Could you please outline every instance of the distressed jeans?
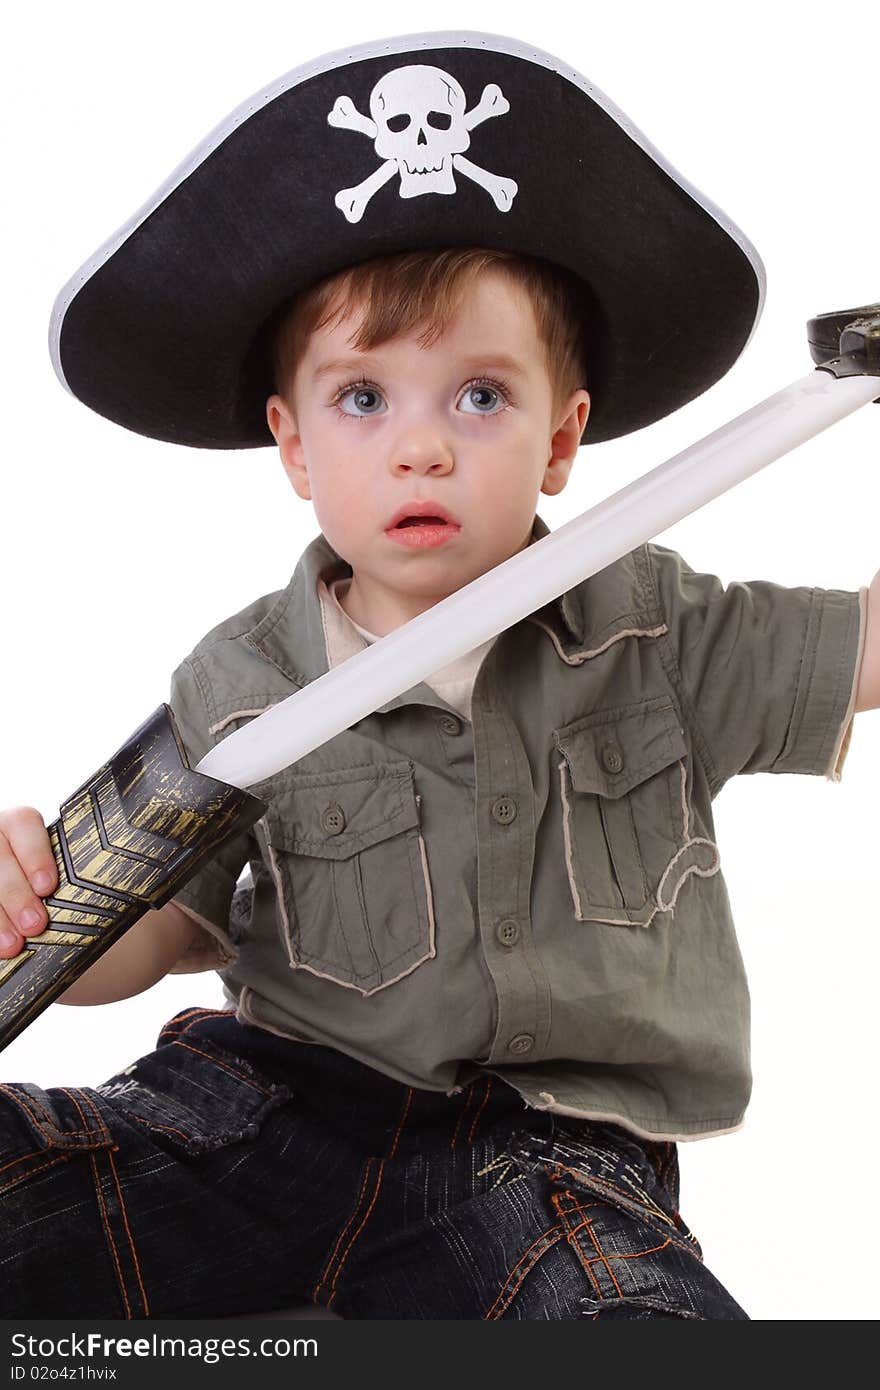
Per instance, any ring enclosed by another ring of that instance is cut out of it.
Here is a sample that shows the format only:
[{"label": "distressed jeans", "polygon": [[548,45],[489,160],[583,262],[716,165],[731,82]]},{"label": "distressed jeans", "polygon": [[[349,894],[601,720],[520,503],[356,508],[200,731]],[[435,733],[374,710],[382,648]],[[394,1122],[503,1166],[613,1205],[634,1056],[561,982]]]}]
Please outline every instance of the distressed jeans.
[{"label": "distressed jeans", "polygon": [[0,1317],[227,1317],[269,1312],[305,1300],[349,1319],[747,1319],[747,1314],[705,1267],[699,1245],[679,1213],[676,1144],[641,1140],[619,1126],[538,1113],[496,1077],[480,1077],[454,1095],[413,1089],[327,1047],[290,1041],[238,1022],[228,1011],[194,1008],[181,1011],[162,1028],[156,1049],[97,1088],[42,1088],[26,1083],[0,1085]]}]

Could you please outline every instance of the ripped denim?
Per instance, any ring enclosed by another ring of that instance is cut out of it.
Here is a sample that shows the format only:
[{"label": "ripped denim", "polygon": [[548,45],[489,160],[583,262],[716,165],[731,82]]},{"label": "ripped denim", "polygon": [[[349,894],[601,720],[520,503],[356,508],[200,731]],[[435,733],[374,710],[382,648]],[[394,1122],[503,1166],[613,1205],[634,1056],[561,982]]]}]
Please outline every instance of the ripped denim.
[{"label": "ripped denim", "polygon": [[97,1088],[42,1088],[26,1083],[0,1085],[0,1317],[152,1318],[245,1316],[308,1301],[346,1319],[747,1319],[747,1314],[703,1264],[701,1248],[679,1213],[676,1144],[641,1140],[618,1126],[534,1112],[499,1078],[482,1076],[454,1095],[415,1090],[329,1048],[282,1039],[239,1022],[227,1011],[192,1008],[167,1022],[153,1051]]}]

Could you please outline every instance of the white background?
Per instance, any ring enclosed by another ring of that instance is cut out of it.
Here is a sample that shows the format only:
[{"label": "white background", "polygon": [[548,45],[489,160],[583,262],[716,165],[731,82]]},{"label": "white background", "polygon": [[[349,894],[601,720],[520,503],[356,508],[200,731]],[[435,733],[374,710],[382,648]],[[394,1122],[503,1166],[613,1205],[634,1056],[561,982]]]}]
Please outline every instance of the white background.
[{"label": "white background", "polygon": [[[326,51],[396,33],[462,28],[505,33],[561,56],[605,92],[687,178],[730,215],[759,249],[769,274],[766,310],[750,347],[728,376],[702,398],[647,431],[581,454],[569,488],[539,508],[552,529],[810,368],[804,328],[809,316],[880,300],[878,121],[871,66],[880,40],[880,12],[873,0],[856,0],[834,11],[821,3],[655,4],[460,3],[416,9],[409,4],[167,3],[18,7],[6,14],[0,59],[3,420],[2,460],[0,806],[32,803],[47,817],[167,696],[170,671],[209,627],[262,593],[283,587],[316,527],[310,507],[295,497],[272,450],[217,452],[174,448],[116,428],[69,397],[52,373],[45,338],[54,297],[70,276],[232,108],[281,74]],[[707,1263],[755,1319],[875,1319],[874,1252],[880,1231],[873,1193],[878,1135],[875,1025],[878,973],[874,772],[880,761],[880,714],[858,715],[843,781],[761,775],[728,783],[715,805],[723,865],[752,986],[754,1091],[745,1126],[732,1136],[680,1145],[683,1214],[701,1240]],[[870,406],[658,537],[697,568],[734,578],[857,589],[880,567],[880,411]],[[222,1002],[219,980],[211,974],[168,979],[136,999],[91,1010],[54,1006],[0,1056],[0,1079],[94,1085],[153,1046],[159,1027],[178,1007]]]}]

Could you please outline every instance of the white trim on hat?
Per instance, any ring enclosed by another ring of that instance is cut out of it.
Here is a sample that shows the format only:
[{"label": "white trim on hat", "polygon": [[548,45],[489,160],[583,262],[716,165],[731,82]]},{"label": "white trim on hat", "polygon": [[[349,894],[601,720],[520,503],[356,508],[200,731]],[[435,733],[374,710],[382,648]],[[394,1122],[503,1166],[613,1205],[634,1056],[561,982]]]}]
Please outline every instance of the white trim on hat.
[{"label": "white trim on hat", "polygon": [[109,259],[135,229],[238,127],[259,109],[293,87],[321,73],[364,59],[423,49],[448,48],[480,48],[523,59],[545,67],[572,82],[587,95],[732,238],[750,262],[759,286],[759,297],[750,335],[742,350],[749,344],[763,309],[766,287],[766,270],[756,249],[733,221],[674,168],[627,116],[604,94],[575,69],[560,64],[559,59],[542,50],[509,37],[473,31],[434,31],[377,40],[333,51],[283,75],[247,99],[214,128],[158,188],[148,201],[85,261],[60,291],[53,306],[49,329],[49,350],[53,368],[62,385],[72,394],[63,372],[60,359],[61,328],[69,305],[91,276]]}]

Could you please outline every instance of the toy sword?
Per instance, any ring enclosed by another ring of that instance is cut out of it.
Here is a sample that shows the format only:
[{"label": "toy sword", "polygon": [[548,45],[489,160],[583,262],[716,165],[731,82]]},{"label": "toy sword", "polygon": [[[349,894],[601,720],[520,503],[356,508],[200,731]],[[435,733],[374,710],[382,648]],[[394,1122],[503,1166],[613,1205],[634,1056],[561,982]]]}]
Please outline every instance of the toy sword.
[{"label": "toy sword", "polygon": [[880,367],[880,304],[814,318],[807,326],[814,370],[483,575],[227,736],[191,769],[170,706],[162,704],[106,763],[61,805],[59,817],[48,829],[59,877],[57,890],[44,900],[50,924],[12,959],[0,959],[0,1050],[16,1036],[148,910],[161,908],[232,837],[252,825],[267,807],[245,789],[270,777],[445,665],[477,647],[877,396]]}]

